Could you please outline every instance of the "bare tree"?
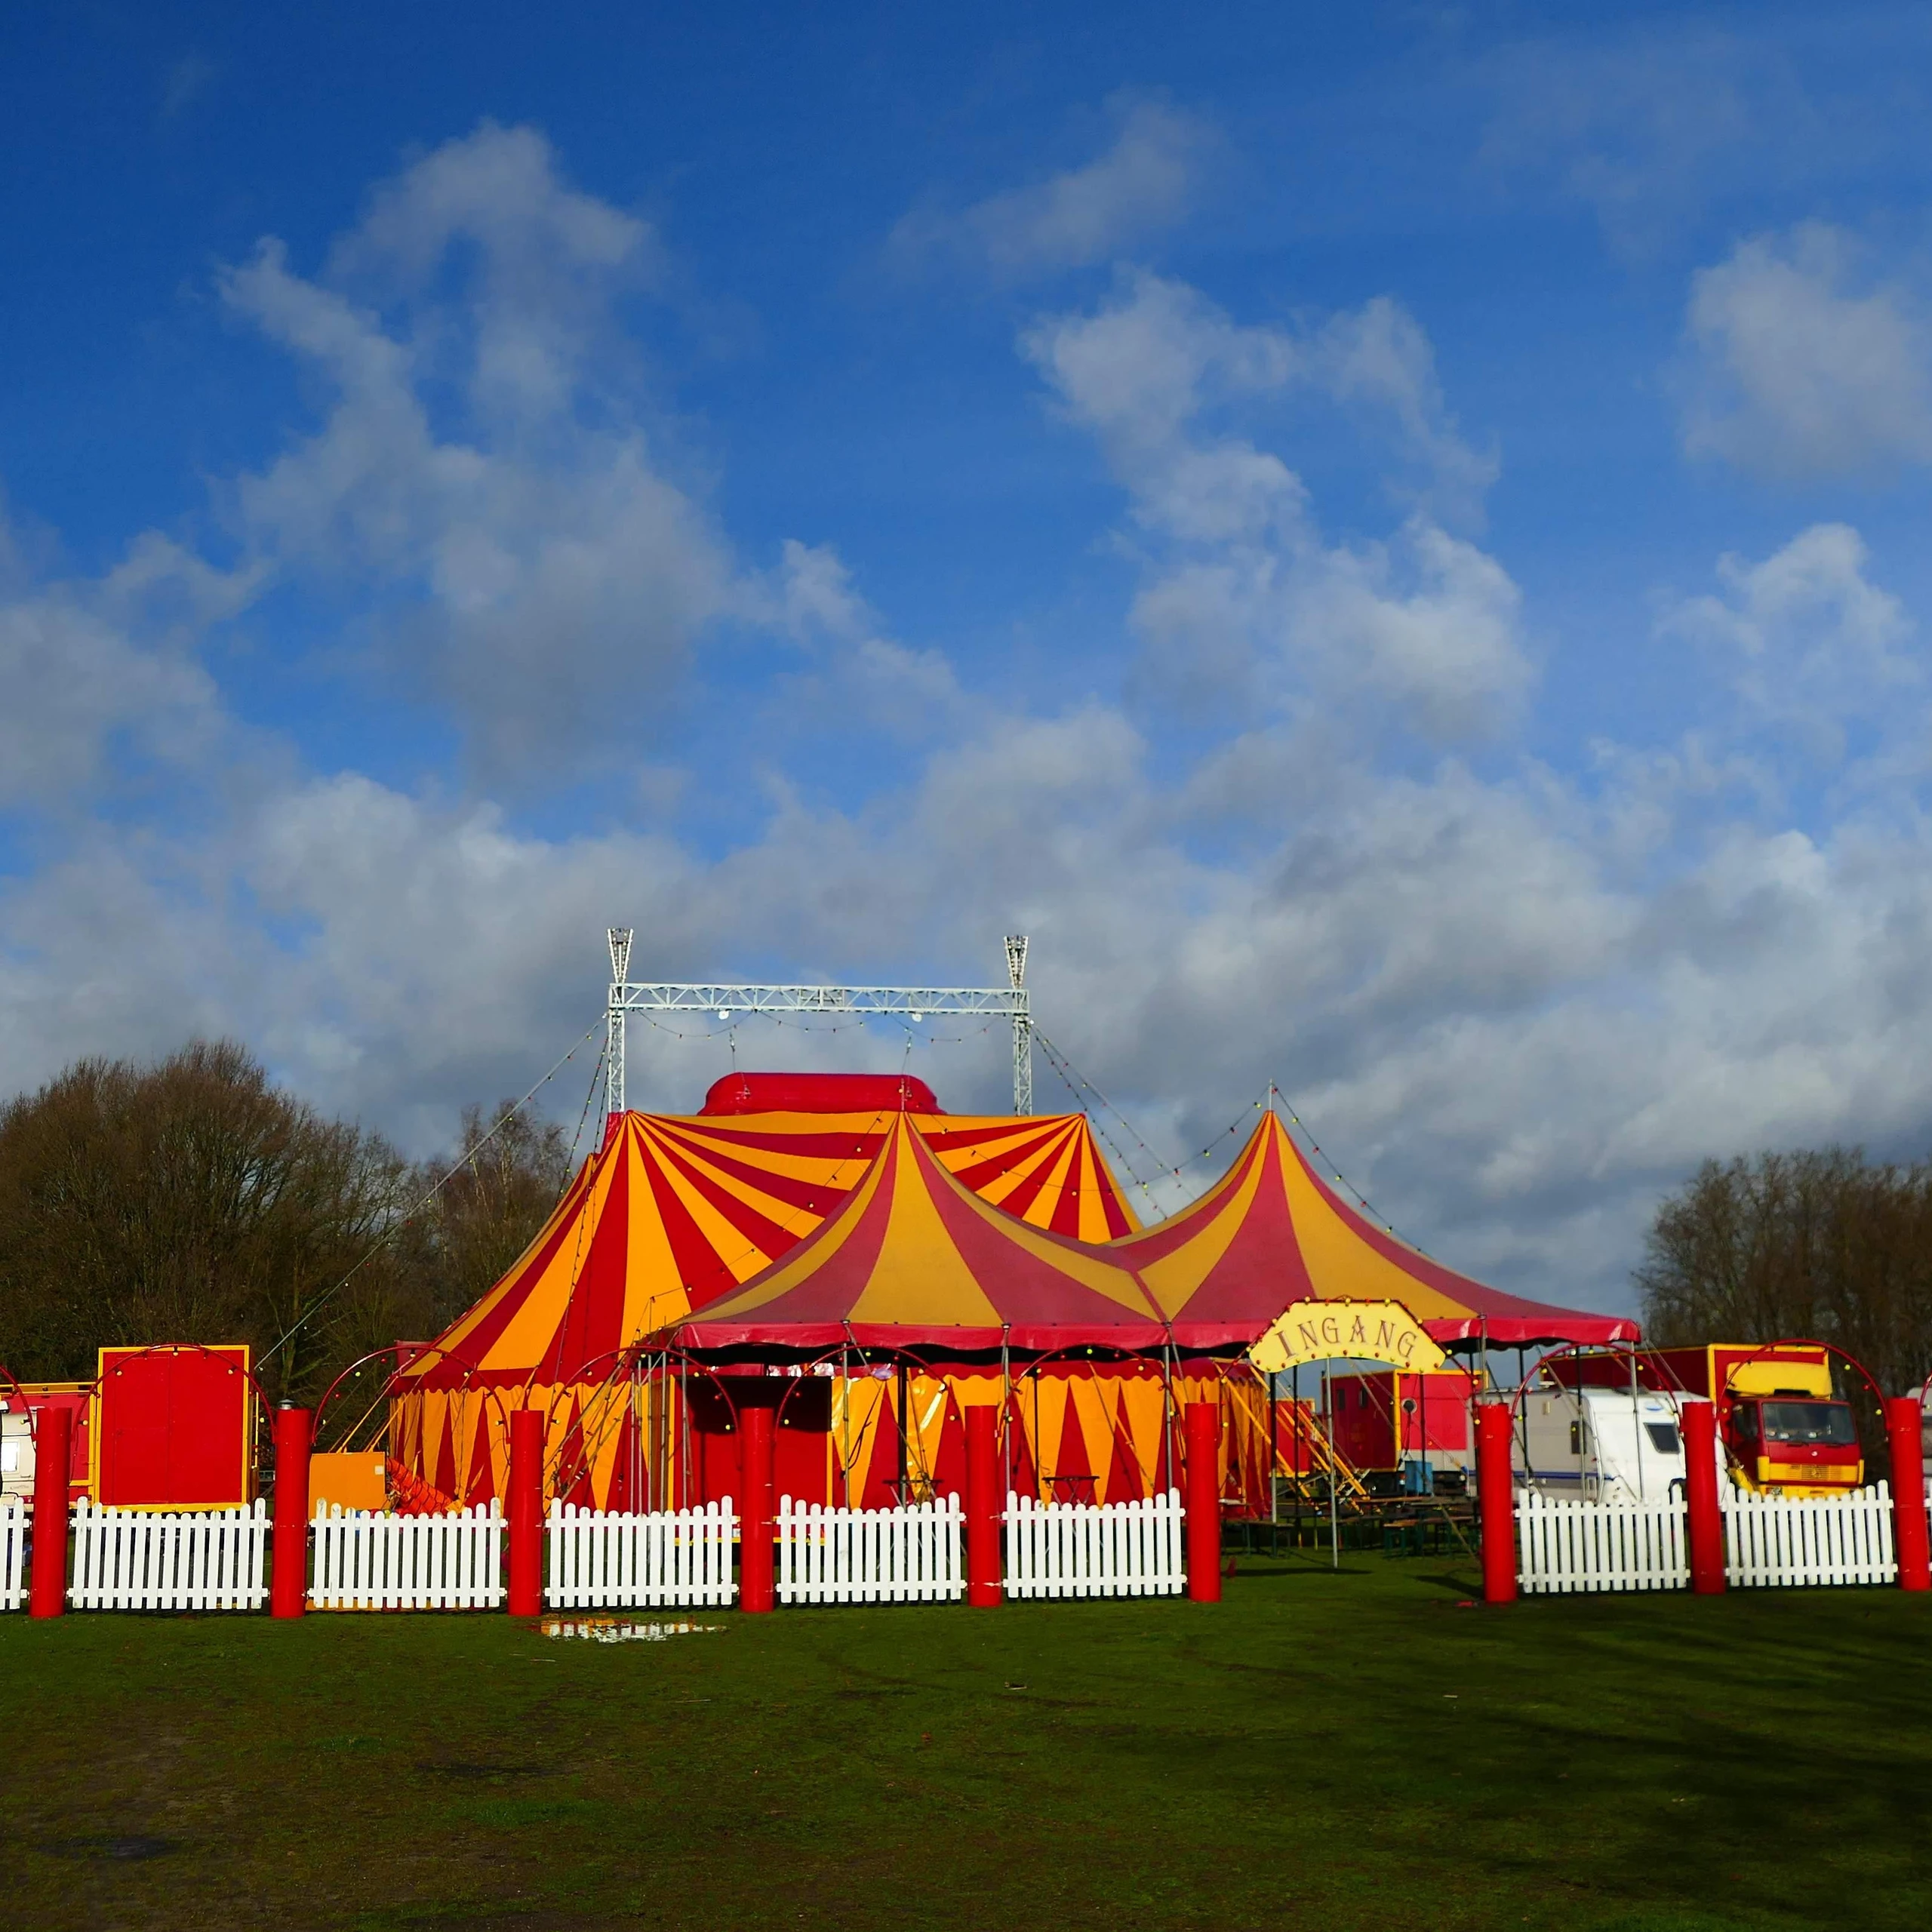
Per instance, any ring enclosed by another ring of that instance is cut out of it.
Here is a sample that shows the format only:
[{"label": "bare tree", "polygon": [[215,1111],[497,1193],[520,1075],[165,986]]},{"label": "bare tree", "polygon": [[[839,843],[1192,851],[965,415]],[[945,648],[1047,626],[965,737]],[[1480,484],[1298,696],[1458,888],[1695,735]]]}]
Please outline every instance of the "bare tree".
[{"label": "bare tree", "polygon": [[1760,1342],[1800,1336],[1833,1343],[1863,1362],[1886,1389],[1897,1393],[1932,1372],[1932,1161],[1905,1167],[1869,1161],[1862,1149],[1836,1147],[1706,1163],[1685,1188],[1660,1204],[1647,1238],[1646,1260],[1635,1272],[1647,1336],[1662,1345],[1718,1340]]},{"label": "bare tree", "polygon": [[[395,1211],[401,1165],[380,1140],[321,1115],[270,1084],[262,1067],[235,1044],[196,1042],[152,1067],[89,1060],[0,1110],[0,1355],[22,1375],[90,1377],[98,1346],[182,1340],[246,1340],[262,1355],[380,1238]],[[327,1367],[326,1329],[283,1350],[271,1366],[272,1386],[306,1393]]]}]

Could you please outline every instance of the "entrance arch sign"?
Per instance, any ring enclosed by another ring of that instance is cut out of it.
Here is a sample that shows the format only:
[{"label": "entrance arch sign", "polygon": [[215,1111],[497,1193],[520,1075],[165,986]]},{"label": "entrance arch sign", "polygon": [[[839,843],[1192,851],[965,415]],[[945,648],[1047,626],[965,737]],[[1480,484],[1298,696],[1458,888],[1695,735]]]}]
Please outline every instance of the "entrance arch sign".
[{"label": "entrance arch sign", "polygon": [[1423,1371],[1440,1367],[1447,1358],[1404,1306],[1395,1301],[1303,1300],[1290,1305],[1247,1351],[1251,1363],[1263,1374],[1278,1374],[1302,1364],[1318,1361],[1357,1359],[1387,1362],[1404,1370]]}]

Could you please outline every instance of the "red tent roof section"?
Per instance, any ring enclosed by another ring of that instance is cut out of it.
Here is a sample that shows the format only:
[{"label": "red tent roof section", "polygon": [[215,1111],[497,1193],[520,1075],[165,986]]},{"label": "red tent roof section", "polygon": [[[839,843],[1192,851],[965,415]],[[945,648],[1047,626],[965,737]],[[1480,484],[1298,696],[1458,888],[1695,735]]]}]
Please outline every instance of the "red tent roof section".
[{"label": "red tent roof section", "polygon": [[700,1115],[709,1117],[778,1112],[829,1114],[908,1112],[933,1116],[943,1112],[929,1086],[921,1078],[900,1075],[774,1072],[734,1072],[715,1081],[706,1092]]},{"label": "red tent roof section", "polygon": [[1173,1324],[1176,1343],[1184,1348],[1211,1349],[1251,1343],[1286,1307],[1300,1299],[1395,1300],[1404,1304],[1438,1344],[1482,1338],[1509,1346],[1563,1341],[1600,1343],[1639,1338],[1638,1325],[1627,1318],[1564,1309],[1501,1293],[1441,1265],[1374,1224],[1344,1202],[1317,1175],[1272,1109],[1258,1125],[1229,1173],[1201,1198],[1164,1222],[1109,1244],[1109,1251],[1133,1266]]},{"label": "red tent roof section", "polygon": [[876,1158],[838,1209],[798,1247],[732,1294],[679,1325],[675,1339],[701,1349],[763,1345],[814,1351],[838,1345],[992,1349],[1005,1343],[1030,1353],[1086,1345],[1134,1349],[1158,1346],[1165,1327],[1134,1272],[1107,1251],[1022,1223],[979,1197],[949,1172],[906,1116],[895,1120]]}]

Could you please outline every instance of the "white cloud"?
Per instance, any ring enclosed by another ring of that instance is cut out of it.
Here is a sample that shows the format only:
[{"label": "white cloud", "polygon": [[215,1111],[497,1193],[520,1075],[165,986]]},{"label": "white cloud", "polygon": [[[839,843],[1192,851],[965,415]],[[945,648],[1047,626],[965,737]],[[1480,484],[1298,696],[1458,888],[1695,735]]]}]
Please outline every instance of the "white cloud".
[{"label": "white cloud", "polygon": [[414,685],[448,703],[466,728],[475,764],[500,783],[547,772],[558,757],[609,749],[683,674],[692,640],[739,598],[727,549],[691,488],[672,478],[654,448],[634,385],[613,384],[629,358],[618,303],[651,272],[655,246],[641,222],[567,186],[541,137],[489,126],[427,155],[377,193],[365,222],[336,248],[325,277],[303,278],[272,240],[222,279],[229,305],[326,380],[334,397],[321,428],[235,488],[241,524],[257,549],[327,595],[346,588],[372,600],[371,629],[380,654]]},{"label": "white cloud", "polygon": [[1006,278],[1111,261],[1134,244],[1171,227],[1187,213],[1216,143],[1204,122],[1156,100],[1119,95],[1108,104],[1118,128],[1109,147],[1091,162],[1017,190],[989,198],[950,216],[921,212],[905,217],[894,231],[894,246],[904,254],[916,254],[941,248],[966,254]]},{"label": "white cloud", "polygon": [[1682,431],[1690,454],[1716,457],[1753,474],[1787,479],[1851,473],[1932,460],[1932,330],[1921,303],[1903,287],[1872,278],[1862,247],[1842,229],[1807,222],[1786,233],[1742,241],[1724,261],[1694,275],[1685,327],[1692,361]]},{"label": "white cloud", "polygon": [[35,582],[27,574],[6,525],[0,521],[0,804],[44,808],[93,793],[119,764],[186,759],[211,748],[222,727],[217,688],[192,653],[203,627],[242,608],[253,589],[252,574],[223,574],[155,535],[137,541],[122,562],[98,582]]},{"label": "white cloud", "polygon": [[1867,548],[1857,531],[1841,523],[1807,528],[1768,558],[1755,564],[1731,553],[1719,558],[1717,569],[1722,592],[1684,599],[1666,610],[1659,629],[1715,651],[1752,712],[1763,717],[1807,722],[1893,714],[1905,688],[1918,682],[1920,666],[1908,648],[1915,628],[1898,598],[1869,580]]},{"label": "white cloud", "polygon": [[[1290,706],[1310,698],[1361,715],[1367,707],[1439,741],[1488,733],[1521,704],[1534,673],[1518,632],[1518,592],[1496,560],[1444,530],[1437,515],[1445,503],[1464,509],[1493,475],[1494,464],[1469,451],[1443,406],[1428,341],[1413,319],[1385,297],[1300,334],[1275,325],[1238,325],[1190,287],[1143,273],[1122,276],[1111,297],[1093,310],[1044,318],[1028,331],[1022,344],[1072,421],[1094,435],[1125,488],[1146,575],[1132,614],[1155,686],[1170,697],[1225,697]],[[1281,455],[1223,425],[1300,395],[1368,411],[1398,473],[1420,472],[1426,486],[1401,482],[1394,493],[1417,503],[1390,542],[1348,546],[1324,543],[1301,478]]]}]

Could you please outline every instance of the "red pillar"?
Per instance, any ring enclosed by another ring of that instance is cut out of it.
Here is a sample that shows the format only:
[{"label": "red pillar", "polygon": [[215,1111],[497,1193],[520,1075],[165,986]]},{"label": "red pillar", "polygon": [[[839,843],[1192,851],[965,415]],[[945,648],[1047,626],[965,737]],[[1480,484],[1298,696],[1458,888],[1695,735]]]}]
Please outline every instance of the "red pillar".
[{"label": "red pillar", "polygon": [[1476,1404],[1477,1468],[1484,1602],[1499,1604],[1515,1601],[1518,1594],[1518,1554],[1514,1507],[1512,1459],[1513,1416],[1509,1403],[1487,1400]]},{"label": "red pillar", "polygon": [[1186,1541],[1189,1597],[1197,1602],[1217,1602],[1221,1599],[1220,1546],[1220,1405],[1217,1401],[1188,1403],[1185,1418],[1186,1469]]},{"label": "red pillar", "polygon": [[1932,1587],[1932,1555],[1928,1553],[1928,1520],[1924,1494],[1921,1406],[1918,1399],[1910,1397],[1890,1398],[1884,1404],[1890,1454],[1895,1549],[1899,1586],[1908,1591],[1924,1591]]},{"label": "red pillar", "polygon": [[314,1411],[286,1404],[277,1411],[275,1420],[275,1474],[270,1600],[272,1617],[279,1619],[299,1618],[305,1614],[306,1598],[310,1457]]},{"label": "red pillar", "polygon": [[542,1614],[543,1465],[548,1420],[544,1412],[524,1407],[512,1412],[509,1418],[509,1614],[530,1618]]},{"label": "red pillar", "polygon": [[743,1500],[741,1504],[740,1599],[742,1611],[767,1614],[774,1607],[774,1539],[775,1533],[774,1483],[773,1410],[748,1405],[739,1412]]},{"label": "red pillar", "polygon": [[1726,1589],[1723,1527],[1719,1500],[1715,1405],[1708,1401],[1690,1401],[1683,1404],[1681,1418],[1686,1463],[1686,1494],[1691,1588],[1697,1594],[1718,1594]]},{"label": "red pillar", "polygon": [[69,1408],[48,1404],[35,1414],[35,1527],[29,1591],[29,1611],[33,1618],[55,1617],[64,1614],[66,1598],[72,1413]]},{"label": "red pillar", "polygon": [[1003,1600],[1002,1524],[1004,1498],[1001,1491],[996,1408],[978,1404],[964,1408],[967,1466],[966,1524],[968,1546],[968,1602],[974,1607],[998,1607]]}]

